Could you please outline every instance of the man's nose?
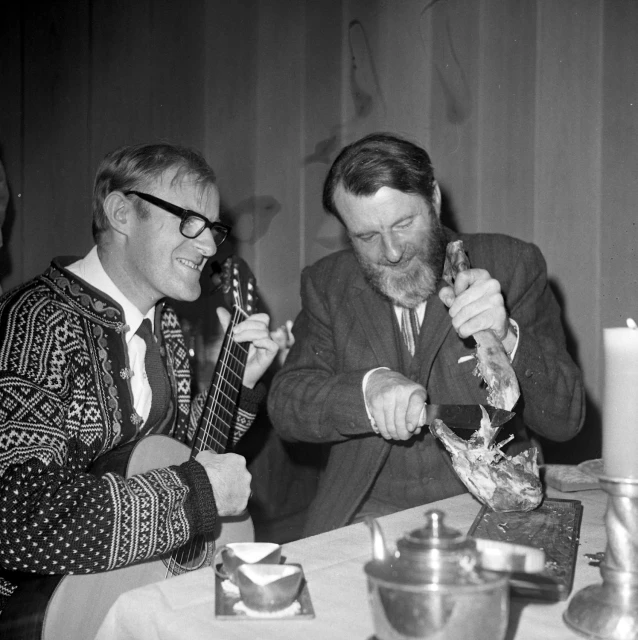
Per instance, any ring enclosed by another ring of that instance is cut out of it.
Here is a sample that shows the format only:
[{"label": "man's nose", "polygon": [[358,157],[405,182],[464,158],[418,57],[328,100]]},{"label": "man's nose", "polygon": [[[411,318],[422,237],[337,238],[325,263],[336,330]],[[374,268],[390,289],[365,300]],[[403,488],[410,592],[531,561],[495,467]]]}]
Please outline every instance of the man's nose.
[{"label": "man's nose", "polygon": [[195,239],[198,248],[201,254],[207,258],[213,257],[217,251],[217,247],[215,243],[211,229],[207,228]]},{"label": "man's nose", "polygon": [[384,257],[388,263],[396,264],[400,261],[403,255],[404,249],[403,243],[390,233],[382,236],[382,248]]}]

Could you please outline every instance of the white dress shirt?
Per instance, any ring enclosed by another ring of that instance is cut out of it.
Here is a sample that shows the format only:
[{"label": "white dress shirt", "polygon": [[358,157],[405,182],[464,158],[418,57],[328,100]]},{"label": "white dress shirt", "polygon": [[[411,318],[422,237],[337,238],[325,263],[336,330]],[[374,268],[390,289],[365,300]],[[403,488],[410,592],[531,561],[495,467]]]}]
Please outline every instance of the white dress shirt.
[{"label": "white dress shirt", "polygon": [[124,321],[128,328],[125,335],[131,369],[133,373],[130,381],[135,411],[146,421],[151,407],[151,389],[146,374],[144,362],[146,351],[146,345],[144,341],[136,332],[144,319],[148,317],[154,330],[155,306],[144,316],[137,308],[117,287],[105,271],[100,261],[96,245],[92,250],[83,258],[70,265],[67,269],[96,289],[109,296],[121,306],[124,312]]}]

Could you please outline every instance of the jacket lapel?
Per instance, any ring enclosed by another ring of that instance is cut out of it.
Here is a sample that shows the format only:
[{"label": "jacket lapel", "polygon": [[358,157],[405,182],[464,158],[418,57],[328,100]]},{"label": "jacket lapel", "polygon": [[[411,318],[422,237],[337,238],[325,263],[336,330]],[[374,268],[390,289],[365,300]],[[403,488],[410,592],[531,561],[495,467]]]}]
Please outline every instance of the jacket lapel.
[{"label": "jacket lapel", "polygon": [[431,295],[427,302],[424,319],[421,328],[416,354],[416,358],[419,363],[419,379],[427,380],[435,358],[445,339],[452,327],[451,320],[448,313],[448,309],[438,297],[438,290],[446,284],[441,281],[435,294]]},{"label": "jacket lapel", "polygon": [[398,369],[400,361],[395,344],[395,336],[393,322],[393,309],[391,304],[375,292],[365,281],[361,275],[353,291],[351,303],[356,319],[361,325],[372,350],[380,366],[387,366],[393,369]]}]

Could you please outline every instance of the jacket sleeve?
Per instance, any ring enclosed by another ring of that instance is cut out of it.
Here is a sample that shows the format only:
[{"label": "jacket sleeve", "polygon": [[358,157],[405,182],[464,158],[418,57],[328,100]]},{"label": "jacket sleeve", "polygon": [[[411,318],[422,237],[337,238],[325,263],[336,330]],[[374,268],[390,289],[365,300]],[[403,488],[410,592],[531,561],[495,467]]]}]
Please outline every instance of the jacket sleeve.
[{"label": "jacket sleeve", "polygon": [[3,332],[0,356],[0,568],[42,573],[86,573],[112,569],[152,557],[180,546],[194,534],[213,530],[216,518],[214,500],[205,470],[193,460],[126,478],[112,472],[99,477],[88,472],[93,461],[108,447],[96,380],[99,376],[90,357],[78,319],[57,305],[26,296],[15,304],[0,304],[0,322]]},{"label": "jacket sleeve", "polygon": [[515,410],[522,415],[525,424],[533,431],[551,440],[564,441],[574,437],[582,427],[585,413],[585,393],[581,372],[567,351],[559,304],[548,284],[546,262],[536,245],[520,242],[517,248],[518,257],[513,263],[505,292],[506,302],[510,316],[519,323],[520,333],[518,348],[513,361],[513,365],[521,390],[521,397]]},{"label": "jacket sleeve", "polygon": [[316,278],[311,268],[302,271],[301,284],[302,309],[293,326],[294,343],[283,366],[274,377],[268,397],[268,411],[275,429],[286,440],[320,443],[341,442],[353,437],[372,434],[363,399],[362,382],[365,374],[373,365],[345,370],[339,365],[340,347],[336,342],[336,325],[339,321],[339,307],[344,301],[329,303],[324,287],[319,284],[327,278]]}]

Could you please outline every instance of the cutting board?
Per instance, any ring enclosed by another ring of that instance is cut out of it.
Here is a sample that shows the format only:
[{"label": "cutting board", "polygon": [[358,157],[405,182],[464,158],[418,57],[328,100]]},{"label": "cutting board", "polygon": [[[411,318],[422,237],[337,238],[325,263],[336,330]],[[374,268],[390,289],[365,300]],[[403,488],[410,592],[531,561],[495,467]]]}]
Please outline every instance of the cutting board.
[{"label": "cutting board", "polygon": [[529,512],[495,512],[486,506],[482,507],[468,532],[470,536],[531,546],[544,550],[546,558],[543,574],[557,581],[560,601],[566,599],[572,589],[579,539],[582,514],[582,504],[579,500],[553,499],[546,498],[538,508]]}]

